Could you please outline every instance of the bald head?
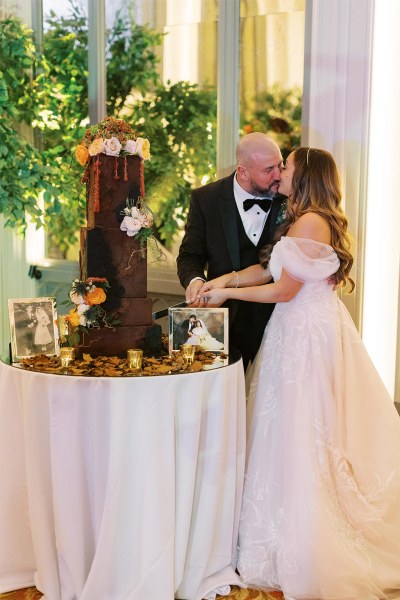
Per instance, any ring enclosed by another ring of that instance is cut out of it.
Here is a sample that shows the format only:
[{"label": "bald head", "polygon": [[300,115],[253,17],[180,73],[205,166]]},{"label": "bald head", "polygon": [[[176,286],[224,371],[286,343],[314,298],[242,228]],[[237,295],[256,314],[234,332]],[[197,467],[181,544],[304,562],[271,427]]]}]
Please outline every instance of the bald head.
[{"label": "bald head", "polygon": [[270,138],[266,134],[259,132],[253,132],[244,136],[239,143],[236,150],[236,158],[237,164],[248,168],[253,163],[257,156],[270,156],[275,157],[278,153],[280,156],[280,151],[278,145]]},{"label": "bald head", "polygon": [[280,180],[280,174],[283,164],[281,153],[277,144],[265,134],[260,132],[254,132],[246,135],[241,139],[237,147],[236,154],[237,163],[236,172],[236,179],[240,186],[246,191],[255,196],[261,196],[272,195],[276,193],[278,189]]}]

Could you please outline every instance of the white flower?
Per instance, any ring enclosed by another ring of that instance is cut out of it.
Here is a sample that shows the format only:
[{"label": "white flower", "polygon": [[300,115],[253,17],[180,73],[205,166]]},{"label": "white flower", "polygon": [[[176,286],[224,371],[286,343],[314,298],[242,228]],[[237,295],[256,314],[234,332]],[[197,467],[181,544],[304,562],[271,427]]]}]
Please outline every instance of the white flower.
[{"label": "white flower", "polygon": [[95,138],[91,144],[90,144],[88,149],[89,155],[94,156],[100,153],[104,153],[104,140],[101,138]]},{"label": "white flower", "polygon": [[82,314],[81,316],[80,314],[79,320],[79,324],[82,326],[86,326],[87,322],[86,318],[84,314]]},{"label": "white flower", "polygon": [[133,217],[133,218],[141,220],[141,215],[140,211],[136,206],[132,206],[129,210],[129,216]]},{"label": "white flower", "polygon": [[85,299],[84,298],[81,294],[77,294],[76,292],[71,291],[69,294],[70,298],[73,303],[77,305],[85,303]]},{"label": "white flower", "polygon": [[117,156],[119,156],[122,147],[120,142],[119,141],[116,137],[112,137],[112,138],[105,139],[104,144],[104,151],[106,155]]},{"label": "white flower", "polygon": [[129,217],[130,216],[125,216],[120,226],[121,231],[126,231],[128,236],[132,237],[138,233],[138,232],[142,227],[141,221],[137,218]]},{"label": "white flower", "polygon": [[77,306],[77,310],[78,314],[83,315],[86,311],[90,309],[90,307],[88,304],[84,304],[82,303]]},{"label": "white flower", "polygon": [[137,154],[137,141],[135,140],[128,140],[125,145],[125,146],[124,150],[129,154]]}]

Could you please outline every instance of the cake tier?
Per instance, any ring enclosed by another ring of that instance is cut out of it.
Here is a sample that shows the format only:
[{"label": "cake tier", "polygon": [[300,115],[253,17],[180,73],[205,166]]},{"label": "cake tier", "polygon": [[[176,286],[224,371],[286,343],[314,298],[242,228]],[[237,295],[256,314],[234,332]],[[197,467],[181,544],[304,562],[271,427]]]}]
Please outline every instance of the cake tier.
[{"label": "cake tier", "polygon": [[125,296],[139,298],[145,298],[147,294],[147,262],[139,242],[128,236],[118,228],[105,229],[100,227],[81,228],[80,252],[81,274],[82,279],[89,277],[103,277],[107,279],[111,287],[111,294],[117,297]]},{"label": "cake tier", "polygon": [[[152,324],[152,298],[136,298],[122,297],[119,305],[111,312],[120,322],[121,326],[144,325],[148,326]],[[118,336],[119,327],[116,333]]]},{"label": "cake tier", "polygon": [[[102,154],[92,158],[88,172],[87,189],[87,223],[89,228],[97,226],[107,228],[116,226],[124,220],[121,212],[126,206],[126,198],[135,200],[144,192],[140,190],[141,168],[140,158],[137,156],[115,157]],[[98,190],[99,212],[95,212],[95,198],[96,190]],[[98,158],[99,173],[98,180],[96,183],[96,162]],[[126,173],[128,180],[124,179]],[[114,178],[117,173],[118,179]]]},{"label": "cake tier", "polygon": [[163,353],[161,333],[161,327],[154,323],[149,326],[119,326],[115,328],[107,328],[91,329],[87,332],[81,334],[80,344],[76,347],[78,357],[85,353],[89,354],[93,357],[100,356],[118,356],[122,358],[126,357],[128,349],[142,348],[145,354],[152,355]]}]

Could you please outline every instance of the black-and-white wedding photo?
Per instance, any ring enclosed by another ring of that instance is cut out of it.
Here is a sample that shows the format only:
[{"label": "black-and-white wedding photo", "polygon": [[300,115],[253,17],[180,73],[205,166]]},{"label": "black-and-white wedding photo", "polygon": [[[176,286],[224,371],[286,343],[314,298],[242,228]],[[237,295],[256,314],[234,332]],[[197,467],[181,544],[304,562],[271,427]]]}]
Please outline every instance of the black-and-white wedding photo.
[{"label": "black-and-white wedding photo", "polygon": [[9,300],[9,314],[11,334],[11,348],[13,361],[34,355],[43,354],[51,356],[57,354],[58,346],[58,336],[56,324],[57,317],[56,312],[55,299],[50,297],[42,298],[13,299]]}]

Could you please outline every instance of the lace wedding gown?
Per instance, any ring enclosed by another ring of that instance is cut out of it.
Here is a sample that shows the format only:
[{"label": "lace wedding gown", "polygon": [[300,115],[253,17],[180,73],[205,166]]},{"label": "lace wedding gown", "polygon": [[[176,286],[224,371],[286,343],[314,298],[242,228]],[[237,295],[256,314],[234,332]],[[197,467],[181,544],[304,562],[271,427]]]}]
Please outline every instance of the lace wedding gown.
[{"label": "lace wedding gown", "polygon": [[275,245],[269,265],[274,278],[278,281],[283,267],[292,277],[305,282],[300,291],[291,302],[277,304],[268,325],[255,363],[249,398],[249,427],[247,469],[239,535],[238,571],[249,588],[283,590],[286,600],[376,600],[384,597],[386,588],[400,588],[400,421],[394,406],[363,345],[360,337],[345,307],[335,293],[328,279],[338,268],[339,260],[331,247],[311,240],[284,237]]}]

